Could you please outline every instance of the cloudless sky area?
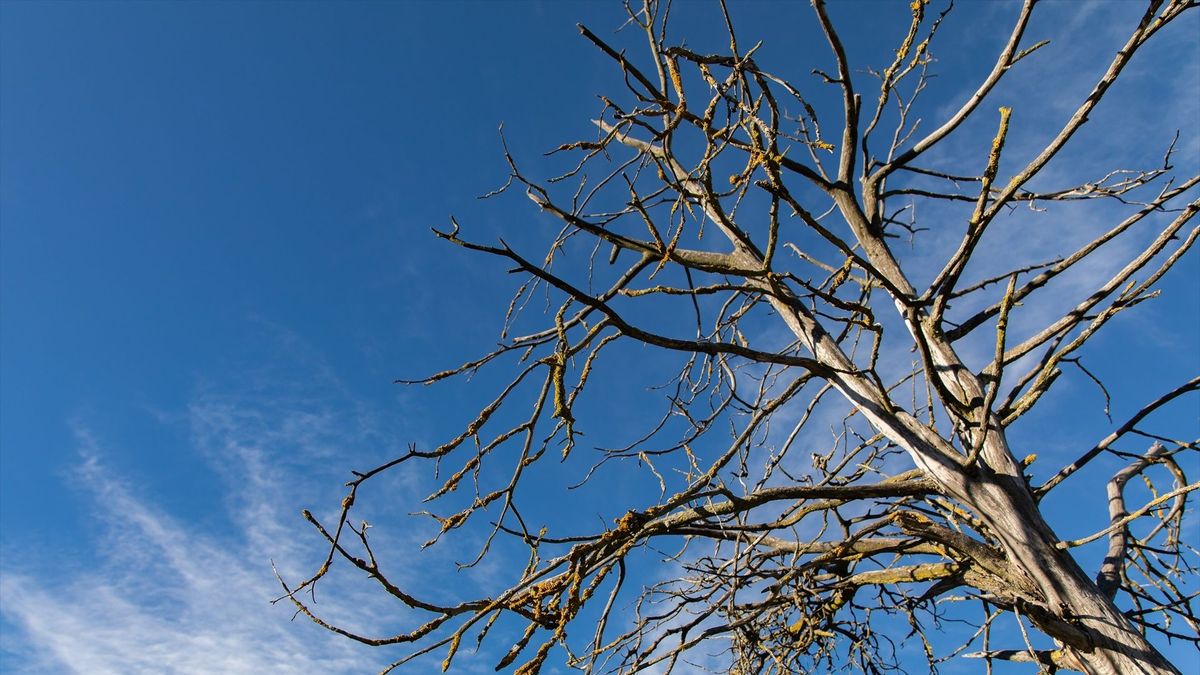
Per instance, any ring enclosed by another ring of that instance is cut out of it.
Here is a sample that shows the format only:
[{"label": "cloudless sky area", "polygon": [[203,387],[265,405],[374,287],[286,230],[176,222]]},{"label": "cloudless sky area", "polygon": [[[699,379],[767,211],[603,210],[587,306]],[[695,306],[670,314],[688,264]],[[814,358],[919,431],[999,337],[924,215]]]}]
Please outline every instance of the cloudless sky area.
[{"label": "cloudless sky area", "polygon": [[[475,240],[490,242],[501,232],[520,244],[546,240],[553,228],[521,194],[479,201],[508,176],[497,127],[531,176],[551,176],[543,151],[591,135],[599,94],[621,94],[620,71],[578,35],[579,21],[640,57],[641,37],[615,31],[625,20],[617,2],[0,2],[0,575],[0,672],[373,672],[400,655],[336,638],[270,601],[278,592],[270,561],[295,579],[312,572],[323,552],[298,515],[302,507],[329,514],[350,471],[375,465],[413,444],[433,445],[455,432],[492,392],[488,375],[468,389],[406,388],[391,382],[454,366],[494,345],[515,279],[499,264],[440,243],[429,232],[455,215]],[[1110,155],[1154,165],[1178,128],[1177,176],[1195,174],[1200,137],[1198,18],[1192,11],[1135,60],[1127,87],[1105,102],[1077,158],[1102,174]],[[1162,286],[1165,296],[1107,329],[1088,354],[1089,365],[1107,376],[1116,421],[1197,372],[1197,260],[1193,252]],[[985,106],[1013,105],[1015,118],[1061,125],[1137,20],[1142,2],[1052,2],[1035,14],[1031,38],[1067,36],[1029,63],[1067,81],[1048,89],[1027,81]],[[928,114],[954,109],[985,73],[1017,14],[1015,3],[960,2],[943,28]],[[743,43],[765,42],[757,62],[816,88],[812,67],[831,68],[805,2],[731,3]],[[1096,388],[1073,380],[1030,431],[1065,458],[1111,431]],[[908,25],[906,1],[835,2],[835,18],[859,67],[880,67]],[[374,633],[402,630],[406,615],[372,592],[351,588],[327,605],[332,615]],[[428,477],[406,474],[375,527],[401,551],[424,540],[405,531]],[[675,32],[701,51],[725,48],[715,2],[676,2]],[[402,573],[409,582],[434,586],[457,583],[453,574],[423,576],[420,567],[451,567],[463,552],[453,549]],[[1098,510],[1059,511],[1080,535],[1104,526],[1101,482],[1093,482]],[[1195,397],[1162,424],[1183,438],[1197,437]],[[978,137],[986,148],[995,120],[985,115]],[[637,427],[639,414],[616,403],[622,421]],[[1168,651],[1182,664],[1196,662],[1194,649]]]}]

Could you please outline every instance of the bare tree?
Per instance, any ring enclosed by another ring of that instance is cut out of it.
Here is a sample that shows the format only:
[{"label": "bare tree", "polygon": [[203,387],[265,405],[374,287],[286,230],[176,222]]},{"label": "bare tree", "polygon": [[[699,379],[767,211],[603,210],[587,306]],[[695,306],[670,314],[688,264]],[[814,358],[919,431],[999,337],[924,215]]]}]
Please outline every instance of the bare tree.
[{"label": "bare tree", "polygon": [[[845,664],[874,673],[899,667],[893,642],[919,640],[932,667],[959,656],[1033,662],[1043,668],[1114,674],[1178,672],[1147,635],[1200,645],[1194,605],[1196,556],[1184,528],[1197,442],[1148,432],[1146,417],[1200,389],[1193,373],[1036,485],[1010,444],[1010,432],[1050,394],[1065,370],[1103,386],[1079,359],[1082,347],[1118,314],[1158,294],[1157,285],[1197,240],[1198,177],[1174,178],[1169,147],[1161,166],[1098,172],[1073,185],[1044,187],[1038,177],[1083,126],[1144,45],[1197,3],[1193,0],[1151,0],[1125,42],[1064,125],[1022,166],[1006,160],[1005,139],[1022,112],[985,104],[1003,78],[1046,45],[1024,40],[1036,2],[1025,1],[992,68],[967,101],[932,127],[920,124],[915,105],[930,81],[935,37],[947,13],[915,0],[908,29],[883,70],[855,70],[822,0],[811,3],[833,65],[802,86],[760,66],[721,5],[729,36],[727,52],[706,55],[670,42],[670,4],[650,0],[630,10],[626,29],[643,33],[649,52],[637,60],[581,26],[582,35],[615,62],[628,90],[604,101],[594,136],[556,149],[581,156],[570,172],[541,184],[525,176],[509,151],[510,182],[560,224],[536,254],[462,235],[458,223],[437,235],[453,244],[506,261],[524,279],[508,311],[502,343],[490,354],[418,381],[428,384],[492,368],[511,369],[509,383],[454,437],[434,448],[416,447],[371,470],[356,471],[335,523],[304,514],[330,547],[314,577],[282,586],[299,611],[330,630],[371,645],[411,644],[392,668],[439,649],[449,669],[464,639],[481,642],[499,621],[511,647],[496,668],[537,673],[557,644],[572,667],[607,671],[684,670],[698,648],[716,645],[732,672],[809,672]],[[500,546],[521,545],[529,557],[508,586],[483,597],[439,605],[395,584],[352,514],[368,481],[419,460],[452,467],[427,500],[443,536],[475,525],[485,541],[473,565]],[[558,458],[592,467],[583,477],[644,470],[661,492],[619,507],[612,525],[596,531],[551,533],[524,509],[535,464]],[[597,449],[583,435],[614,424],[586,400],[590,378],[611,368],[627,383],[640,375],[608,357],[634,345],[677,362],[661,419],[625,447]],[[393,636],[372,638],[323,621],[311,593],[336,562],[362,572],[422,620]],[[985,234],[1035,219],[1048,224],[1085,202],[1111,203],[1119,219],[1090,227],[1088,241],[1035,261],[986,252]],[[1107,490],[1108,517],[1092,535],[1065,542],[1048,523],[1042,501],[1092,462],[1115,467],[1106,486],[1077,484],[1073,490]],[[1105,277],[1047,322],[1014,331],[1023,309],[1079,268],[1105,266]],[[935,158],[978,117],[995,132],[965,173]],[[955,649],[925,632],[945,617],[975,617],[973,633]],[[832,444],[813,452],[809,424],[835,405],[843,411]],[[838,119],[822,119],[805,90],[836,91]],[[1090,542],[1108,542],[1099,568],[1086,572],[1073,553]],[[626,569],[635,560],[658,563],[670,573],[649,580]],[[1135,477],[1151,487],[1128,505],[1125,488]],[[1057,649],[1035,649],[1030,630],[1053,639]],[[535,329],[514,338],[509,329],[540,320]],[[973,348],[983,365],[969,368],[964,354]],[[936,226],[916,214],[938,213]]]}]

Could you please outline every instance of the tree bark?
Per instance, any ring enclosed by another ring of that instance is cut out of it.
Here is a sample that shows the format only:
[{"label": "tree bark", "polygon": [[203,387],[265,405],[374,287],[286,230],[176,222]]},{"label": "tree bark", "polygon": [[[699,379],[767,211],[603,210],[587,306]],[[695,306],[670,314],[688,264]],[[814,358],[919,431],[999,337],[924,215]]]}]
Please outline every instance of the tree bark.
[{"label": "tree bark", "polygon": [[[1093,675],[1178,674],[1178,670],[1140,633],[1066,551],[1057,547],[1059,539],[1044,519],[1008,445],[1003,429],[994,417],[974,465],[964,466],[963,457],[951,444],[903,410],[892,406],[885,392],[859,371],[822,327],[798,305],[786,301],[786,289],[777,286],[766,296],[791,330],[821,362],[832,369],[831,383],[881,432],[904,449],[944,493],[972,510],[999,544],[1008,560],[1014,589],[1022,589],[1014,596],[1017,611],[1025,614],[1039,629],[1064,644],[1065,662]],[[919,319],[908,321],[915,339],[925,339],[946,388],[961,398],[960,402],[983,401],[981,385],[941,336]],[[742,249],[740,256],[753,259],[755,253]],[[771,285],[768,280],[749,280],[751,284]],[[903,277],[892,282],[908,286]]]},{"label": "tree bark", "polygon": [[1021,478],[992,474],[971,482],[968,493],[955,497],[971,508],[1001,544],[1014,572],[1028,577],[1042,597],[1040,608],[1032,605],[1026,610],[1031,621],[1047,634],[1063,643],[1064,648],[1083,671],[1097,675],[1126,675],[1138,673],[1180,673],[1177,669],[1142,635],[1089,576],[1079,566],[1068,552],[1057,547],[1058,539],[1043,518],[1028,488]]}]

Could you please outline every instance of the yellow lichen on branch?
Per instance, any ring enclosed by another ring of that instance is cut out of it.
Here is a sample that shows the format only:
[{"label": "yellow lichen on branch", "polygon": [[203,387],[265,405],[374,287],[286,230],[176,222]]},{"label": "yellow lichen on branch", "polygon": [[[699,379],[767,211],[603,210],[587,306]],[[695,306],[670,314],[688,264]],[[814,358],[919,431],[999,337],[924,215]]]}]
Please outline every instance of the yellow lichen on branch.
[{"label": "yellow lichen on branch", "polygon": [[978,224],[982,218],[991,187],[997,174],[1000,158],[1004,145],[1012,109],[1008,107],[999,107],[1000,118],[999,127],[991,145],[987,165],[982,177],[981,191],[977,202],[975,211],[970,221],[972,225]]},{"label": "yellow lichen on branch", "polygon": [[461,640],[461,633],[454,633],[447,655],[441,664],[441,671],[446,673],[458,648]]},{"label": "yellow lichen on branch", "polygon": [[574,419],[568,406],[565,383],[565,373],[569,346],[564,321],[564,314],[568,305],[564,305],[555,316],[555,325],[558,336],[558,344],[555,352],[550,358],[549,363],[551,370],[551,380],[553,395],[554,417],[561,419],[568,424],[572,423]]},{"label": "yellow lichen on branch", "polygon": [[553,398],[554,411],[553,416],[568,422],[573,420],[572,414],[566,404],[567,399],[564,380],[565,364],[565,355],[561,352],[557,352],[553,355],[551,364],[552,374]]},{"label": "yellow lichen on branch", "polygon": [[459,527],[466,521],[472,510],[468,509],[444,518],[435,517],[441,525],[441,531],[444,532]]}]

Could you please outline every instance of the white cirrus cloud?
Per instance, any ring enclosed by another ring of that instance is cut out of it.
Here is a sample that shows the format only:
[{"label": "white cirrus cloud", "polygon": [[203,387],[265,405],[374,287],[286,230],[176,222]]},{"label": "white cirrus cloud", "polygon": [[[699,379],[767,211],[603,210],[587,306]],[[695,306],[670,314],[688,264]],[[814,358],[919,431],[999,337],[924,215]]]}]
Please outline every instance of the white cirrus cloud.
[{"label": "white cirrus cloud", "polygon": [[[381,656],[302,621],[290,622],[291,608],[269,603],[279,593],[267,557],[256,550],[265,532],[278,532],[284,527],[262,510],[233,532],[214,532],[162,511],[107,468],[87,433],[82,431],[82,461],[74,476],[93,498],[101,533],[99,563],[93,569],[66,572],[63,579],[43,572],[6,570],[0,580],[0,612],[15,634],[6,635],[5,648],[21,661],[16,672],[120,673],[326,673],[378,671]],[[247,488],[263,488],[265,479],[259,475]]]}]

